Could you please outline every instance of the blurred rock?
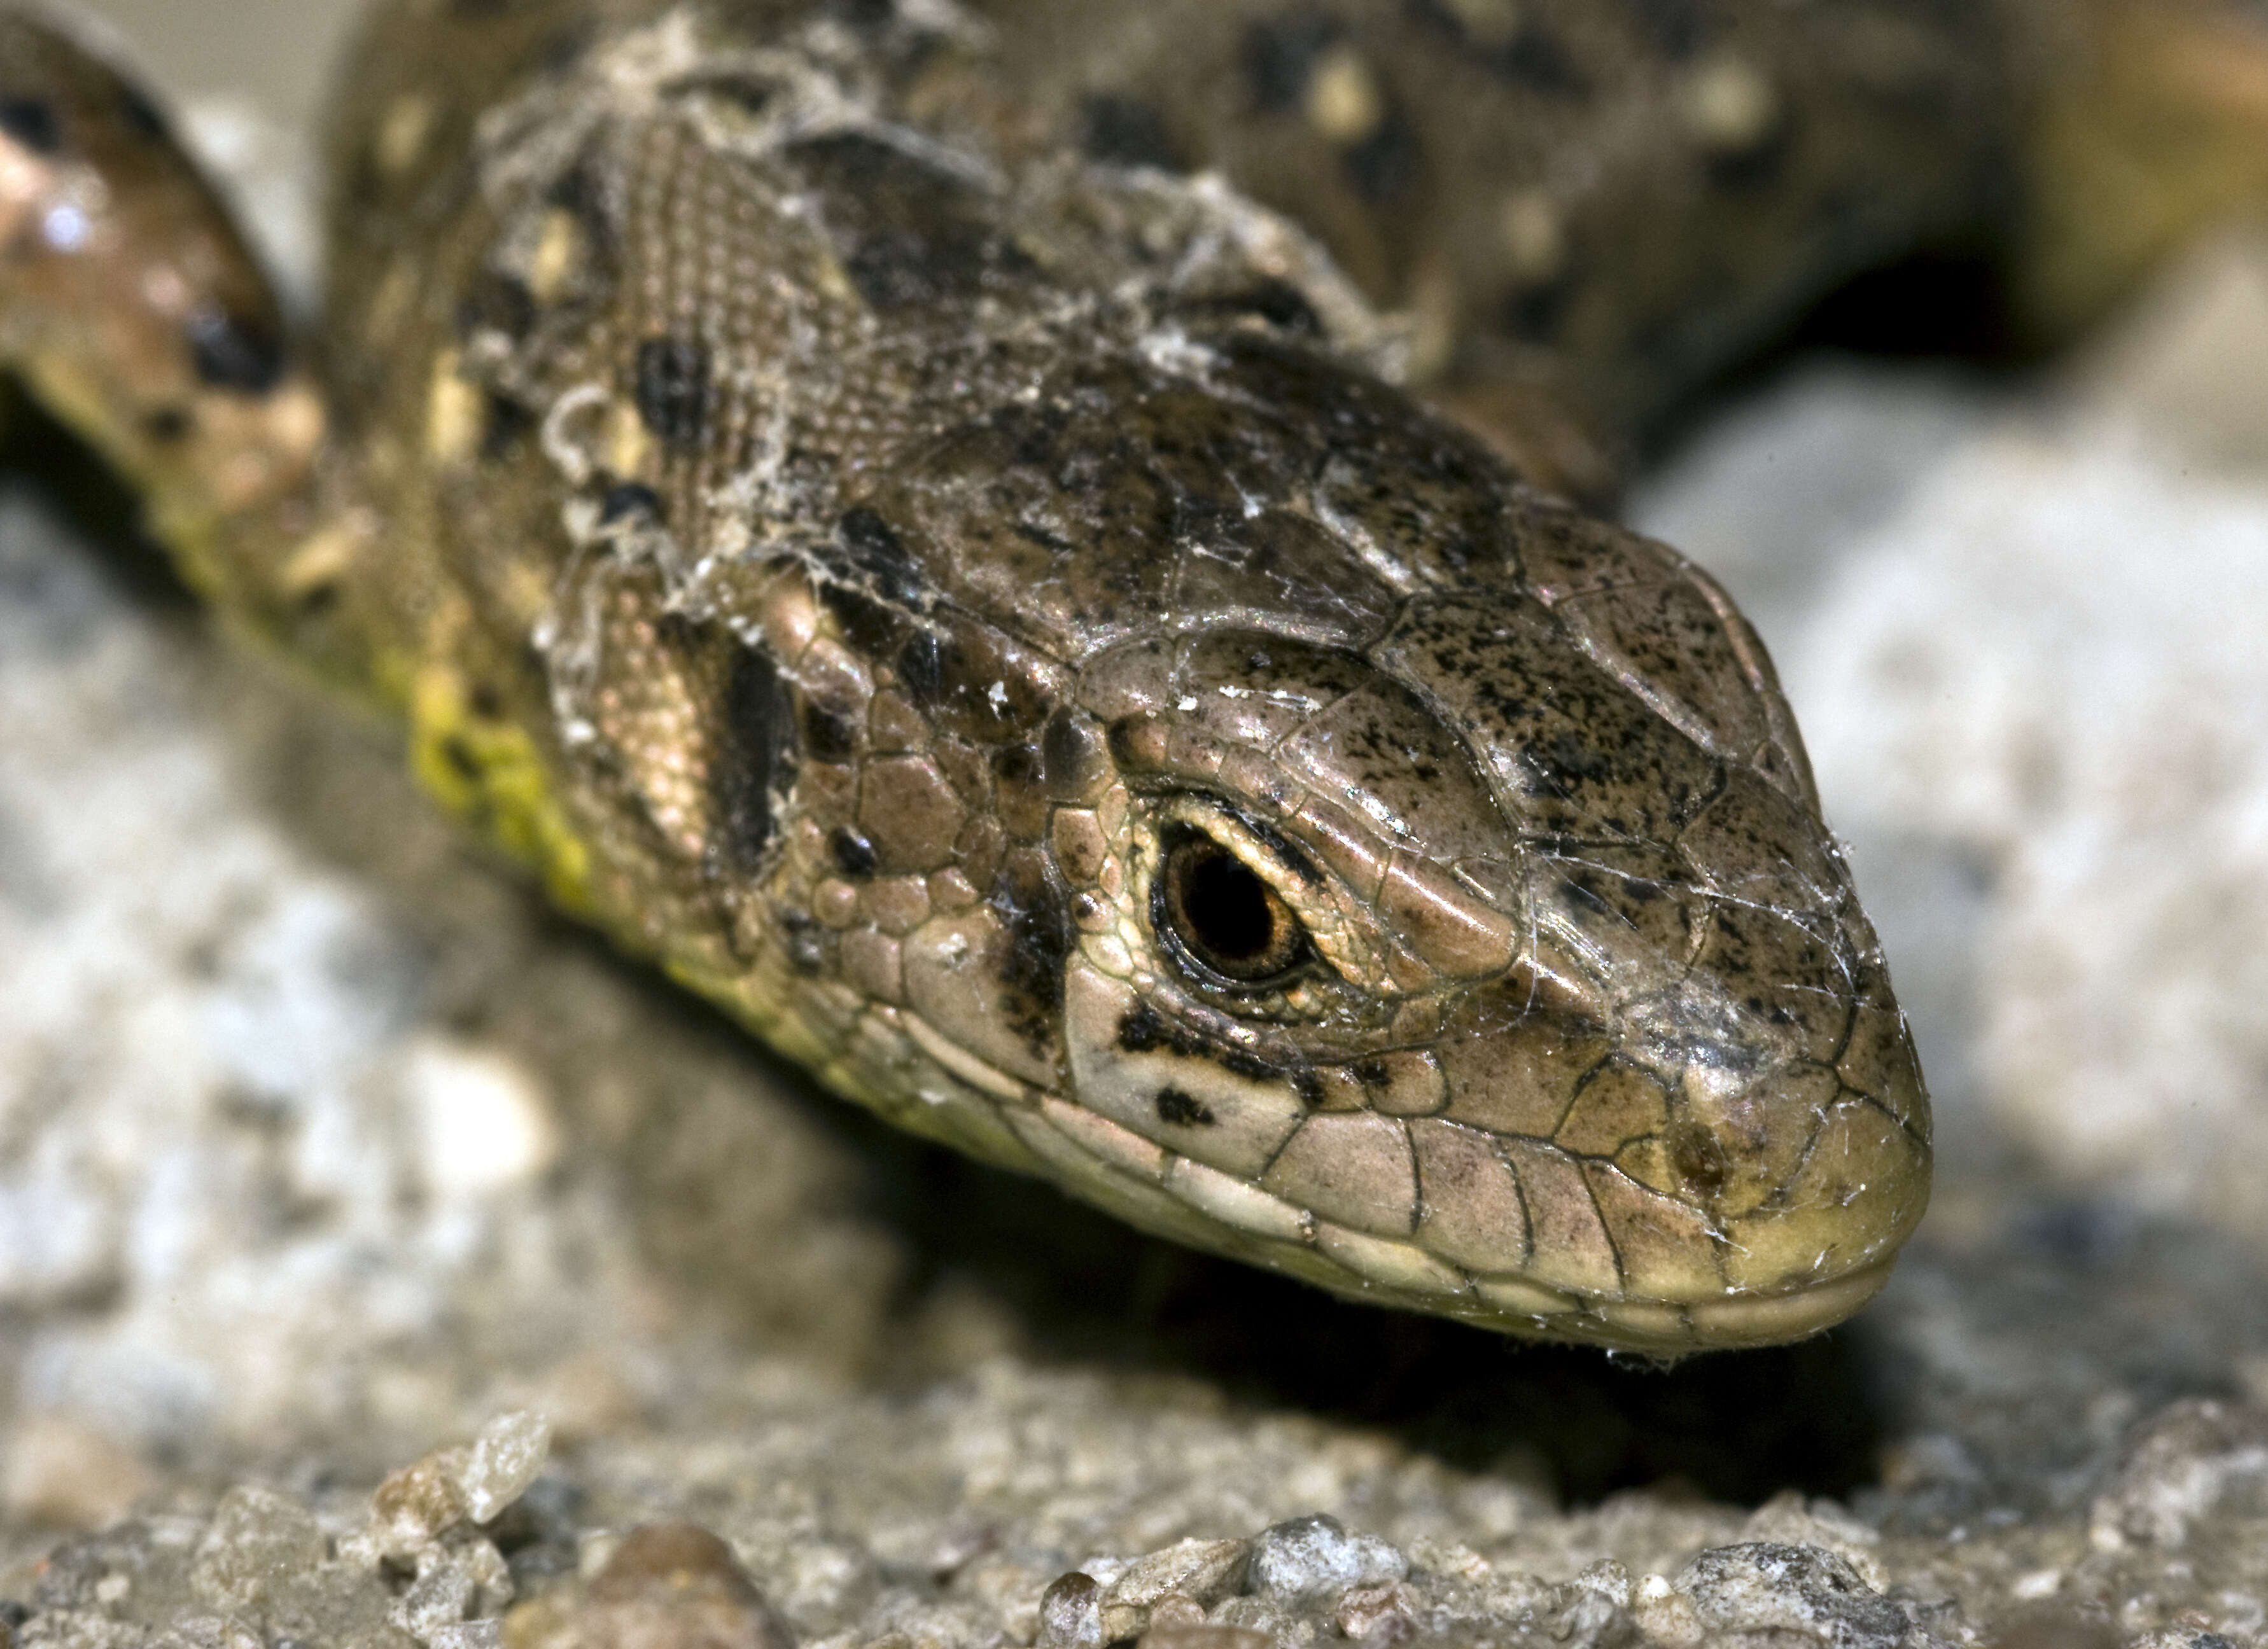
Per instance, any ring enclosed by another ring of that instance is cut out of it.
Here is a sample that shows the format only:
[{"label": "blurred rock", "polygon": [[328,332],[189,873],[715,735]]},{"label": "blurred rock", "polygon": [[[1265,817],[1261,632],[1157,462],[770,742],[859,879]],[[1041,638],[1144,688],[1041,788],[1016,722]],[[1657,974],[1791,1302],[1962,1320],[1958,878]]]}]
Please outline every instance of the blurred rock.
[{"label": "blurred rock", "polygon": [[1934,464],[1895,516],[1860,537],[1781,659],[1835,820],[1864,844],[1884,838],[1930,843],[1948,860],[1983,867],[1974,962],[1977,1092],[1997,1126],[2071,1185],[2161,1212],[2201,1215],[2268,1246],[2268,1211],[2256,1169],[2268,1156],[2268,422],[2225,421],[2237,379],[2268,355],[2268,246],[2250,239],[2210,248],[2075,373],[2072,398],[2000,424]]},{"label": "blurred rock", "polygon": [[503,1638],[507,1649],[794,1649],[795,1639],[777,1618],[725,1542],[703,1528],[682,1523],[646,1526],[630,1531],[587,1587],[532,1605],[508,1618]]},{"label": "blurred rock", "polygon": [[0,1507],[10,1522],[74,1530],[97,1529],[117,1520],[156,1487],[156,1477],[136,1456],[66,1414],[47,1413],[28,1417],[9,1432],[0,1469]]}]

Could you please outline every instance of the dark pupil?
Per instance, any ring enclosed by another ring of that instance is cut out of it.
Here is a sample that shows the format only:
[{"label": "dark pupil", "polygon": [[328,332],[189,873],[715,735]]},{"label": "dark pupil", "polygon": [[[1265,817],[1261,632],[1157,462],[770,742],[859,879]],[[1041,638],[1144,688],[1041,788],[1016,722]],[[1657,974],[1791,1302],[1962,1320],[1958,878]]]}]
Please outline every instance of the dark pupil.
[{"label": "dark pupil", "polygon": [[1296,917],[1266,881],[1211,836],[1184,827],[1171,831],[1164,843],[1164,871],[1152,893],[1152,922],[1160,934],[1190,966],[1238,985],[1263,986],[1280,980],[1310,955],[1305,935]]},{"label": "dark pupil", "polygon": [[1177,878],[1177,901],[1189,936],[1211,954],[1209,959],[1233,964],[1248,964],[1269,954],[1277,938],[1277,922],[1270,889],[1249,868],[1218,845],[1208,843],[1183,848],[1181,872]]}]

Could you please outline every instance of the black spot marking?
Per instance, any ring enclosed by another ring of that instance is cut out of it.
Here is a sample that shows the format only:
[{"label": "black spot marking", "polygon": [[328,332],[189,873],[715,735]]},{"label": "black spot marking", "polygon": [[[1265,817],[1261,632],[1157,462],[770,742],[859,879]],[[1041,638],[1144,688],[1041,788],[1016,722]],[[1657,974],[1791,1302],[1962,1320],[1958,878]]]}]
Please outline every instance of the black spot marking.
[{"label": "black spot marking", "polygon": [[819,975],[825,969],[828,934],[806,910],[776,909],[776,915],[783,947],[793,970],[805,977]]},{"label": "black spot marking", "polygon": [[914,603],[923,593],[924,585],[915,559],[882,515],[863,504],[848,510],[838,521],[838,532],[851,567],[873,578],[877,592],[887,600],[903,604]]},{"label": "black spot marking", "polygon": [[897,653],[896,668],[906,691],[918,703],[933,707],[943,696],[946,670],[945,644],[934,632],[919,629]]},{"label": "black spot marking", "polygon": [[840,585],[827,585],[820,592],[821,602],[833,614],[847,638],[870,659],[887,656],[900,644],[907,625],[902,615],[860,591]]},{"label": "black spot marking", "polygon": [[1065,408],[1053,402],[1035,406],[1019,402],[1002,408],[990,418],[990,425],[1007,439],[1011,461],[1020,465],[1043,465],[1052,462],[1071,421]]},{"label": "black spot marking", "polygon": [[637,411],[646,428],[665,443],[681,447],[698,445],[705,432],[710,420],[711,393],[710,357],[708,349],[698,341],[665,336],[649,339],[640,344],[636,357],[634,394]]},{"label": "black spot marking", "polygon": [[1256,107],[1265,113],[1280,114],[1300,107],[1316,60],[1340,36],[1337,21],[1317,11],[1303,11],[1270,21],[1254,23],[1245,33],[1241,56],[1246,81]]},{"label": "black spot marking", "polygon": [[771,657],[758,648],[740,647],[733,658],[725,696],[724,717],[713,784],[725,848],[730,861],[741,869],[753,869],[762,862],[777,834],[773,797],[786,787],[796,754],[787,696]]},{"label": "black spot marking", "polygon": [[1732,1166],[1724,1145],[1706,1130],[1690,1122],[1676,1128],[1671,1136],[1669,1153],[1672,1164],[1686,1184],[1706,1197],[1721,1192],[1730,1177]]},{"label": "black spot marking", "polygon": [[1029,522],[1019,520],[1009,523],[1010,530],[1025,541],[1060,555],[1069,555],[1073,547],[1070,541],[1049,530]]},{"label": "black spot marking", "polygon": [[532,328],[535,318],[535,302],[526,286],[515,277],[497,271],[484,270],[477,276],[459,307],[458,324],[460,335],[468,337],[482,331],[499,332],[515,342],[522,340]]},{"label": "black spot marking", "polygon": [[1028,272],[1031,263],[988,218],[988,202],[969,184],[887,144],[862,135],[846,134],[806,140],[788,149],[820,198],[821,210],[846,272],[869,307],[880,312],[973,298],[1000,278]]},{"label": "black spot marking", "polygon": [[1093,719],[1067,706],[1057,707],[1043,728],[1040,750],[1044,784],[1052,798],[1067,800],[1083,798],[1103,772],[1103,749]]},{"label": "black spot marking", "polygon": [[1485,61],[1500,77],[1538,92],[1565,96],[1579,96],[1589,89],[1587,79],[1560,40],[1538,23],[1531,23]]},{"label": "black spot marking", "polygon": [[1655,49],[1674,61],[1689,59],[1697,51],[1707,35],[1707,21],[1702,0],[1626,0],[1634,18]]},{"label": "black spot marking", "polygon": [[1535,343],[1549,343],[1556,340],[1568,316],[1580,283],[1565,273],[1550,282],[1521,287],[1506,298],[1500,313],[1503,330],[1514,338]]},{"label": "black spot marking", "polygon": [[1528,795],[1563,797],[1581,784],[1611,779],[1616,771],[1612,758],[1569,730],[1563,730],[1518,751],[1515,760],[1525,778]]},{"label": "black spot marking", "polygon": [[26,96],[0,97],[0,131],[22,147],[38,155],[54,155],[62,148],[62,130],[52,104],[44,99]]},{"label": "black spot marking", "polygon": [[1706,165],[1711,183],[1730,193],[1748,193],[1768,188],[1783,175],[1793,147],[1790,125],[1786,118],[1776,118],[1770,130],[1743,147],[1712,155]]},{"label": "black spot marking", "polygon": [[1118,1029],[1118,1043],[1123,1050],[1137,1053],[1145,1053],[1174,1046],[1177,1035],[1157,1012],[1146,1004],[1141,1004],[1128,1012],[1121,1020]]},{"label": "black spot marking", "polygon": [[1072,931],[1065,898],[1036,855],[1025,855],[1005,865],[987,901],[1003,919],[1007,947],[998,964],[1005,987],[1001,1005],[1009,1023],[1036,1050],[1052,1048],[1064,997],[1064,974],[1072,945]]},{"label": "black spot marking", "polygon": [[486,395],[483,431],[479,454],[483,460],[493,461],[505,458],[534,427],[535,420],[533,411],[515,400],[492,391]]},{"label": "black spot marking", "polygon": [[121,83],[118,107],[121,119],[129,130],[145,141],[156,143],[169,143],[173,140],[170,124],[164,114],[139,88],[129,83]]},{"label": "black spot marking", "polygon": [[232,315],[210,305],[193,313],[186,327],[194,369],[201,380],[212,387],[248,394],[265,394],[281,382],[285,368],[285,355],[280,328],[269,321]]},{"label": "black spot marking", "polygon": [[1367,1088],[1381,1089],[1389,1086],[1391,1074],[1383,1061],[1373,1059],[1359,1061],[1353,1067],[1353,1073],[1359,1081]]},{"label": "black spot marking", "polygon": [[1217,1120],[1211,1109],[1182,1089],[1169,1086],[1159,1090],[1155,1097],[1156,1111],[1161,1122],[1174,1126],[1213,1126]]},{"label": "black spot marking", "polygon": [[633,518],[659,522],[664,517],[664,504],[660,496],[651,487],[639,482],[621,482],[609,486],[600,498],[600,525],[610,525]]},{"label": "black spot marking", "polygon": [[546,203],[569,215],[581,231],[582,255],[570,290],[587,293],[611,282],[619,266],[619,237],[615,231],[615,201],[607,170],[595,151],[579,158],[548,191]]},{"label": "black spot marking", "polygon": [[1092,93],[1081,102],[1081,150],[1092,159],[1109,165],[1181,172],[1187,168],[1158,111],[1148,104],[1114,95]]},{"label": "black spot marking", "polygon": [[174,445],[185,440],[194,432],[195,423],[194,413],[190,409],[180,406],[167,406],[154,409],[144,416],[142,425],[145,438],[158,445]]},{"label": "black spot marking", "polygon": [[825,9],[828,15],[861,32],[873,32],[887,27],[896,16],[895,0],[828,0]]},{"label": "black spot marking", "polygon": [[847,877],[861,880],[872,877],[879,867],[879,856],[872,842],[864,835],[849,825],[836,827],[829,837],[829,851],[837,867]]},{"label": "black spot marking", "polygon": [[850,760],[858,751],[858,723],[853,715],[808,699],[803,705],[800,718],[804,753],[813,760],[835,762]]},{"label": "black spot marking", "polygon": [[1368,136],[1342,151],[1342,166],[1359,196],[1373,206],[1387,204],[1412,187],[1421,171],[1421,151],[1415,127],[1401,111],[1390,110]]},{"label": "black spot marking", "polygon": [[1288,1082],[1304,1101],[1313,1106],[1324,1097],[1321,1080],[1312,1070],[1302,1066],[1281,1067],[1249,1050],[1233,1045],[1208,1041],[1167,1021],[1147,1004],[1138,1004],[1122,1018],[1116,1033],[1119,1048],[1132,1054],[1166,1050],[1182,1057],[1202,1058],[1240,1078],[1255,1082]]},{"label": "black spot marking", "polygon": [[1418,21],[1454,40],[1461,49],[1500,79],[1531,91],[1555,95],[1577,95],[1588,89],[1586,77],[1563,42],[1538,19],[1524,19],[1508,38],[1481,39],[1445,0],[1410,0],[1410,11]]},{"label": "black spot marking", "polygon": [[1158,718],[1152,712],[1138,712],[1113,720],[1105,730],[1107,747],[1112,761],[1122,769],[1140,769],[1147,765],[1147,757],[1142,747],[1143,737]]}]

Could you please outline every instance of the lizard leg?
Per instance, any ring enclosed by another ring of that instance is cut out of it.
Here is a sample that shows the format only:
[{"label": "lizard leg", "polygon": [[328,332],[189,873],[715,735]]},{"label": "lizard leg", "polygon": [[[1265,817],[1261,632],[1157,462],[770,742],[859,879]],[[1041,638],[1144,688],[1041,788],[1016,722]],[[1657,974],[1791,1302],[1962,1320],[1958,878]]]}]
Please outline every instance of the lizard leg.
[{"label": "lizard leg", "polygon": [[225,610],[273,634],[297,629],[291,567],[321,545],[319,476],[328,424],[323,397],[303,351],[295,347],[274,291],[217,194],[178,144],[152,102],[97,54],[43,19],[0,8],[0,361],[144,497],[149,526],[190,583]]}]

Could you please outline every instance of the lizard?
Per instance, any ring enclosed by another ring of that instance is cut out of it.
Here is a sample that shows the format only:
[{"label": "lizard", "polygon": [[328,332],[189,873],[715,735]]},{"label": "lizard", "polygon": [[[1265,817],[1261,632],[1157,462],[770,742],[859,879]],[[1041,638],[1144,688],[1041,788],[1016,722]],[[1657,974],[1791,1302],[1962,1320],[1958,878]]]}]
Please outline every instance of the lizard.
[{"label": "lizard", "polygon": [[182,574],[239,631],[398,722],[425,788],[576,914],[716,1004],[828,1087],[905,1128],[1056,1185],[1152,1232],[1379,1303],[1660,1358],[1802,1337],[1842,1320],[1879,1290],[1928,1199],[1929,1101],[1911,1038],[1763,644],[1705,571],[1613,520],[1612,485],[1632,437],[1849,273],[2002,216],[2019,223],[2038,311],[2081,310],[2210,203],[2252,186],[2228,92],[2163,155],[2167,91],[2222,72],[2217,9],[1859,0],[1235,0],[1120,8],[1084,0],[380,0],[370,8],[333,122],[328,288],[317,321],[288,315],[223,202],[130,75],[51,15],[0,9],[0,357],[134,488]]}]

